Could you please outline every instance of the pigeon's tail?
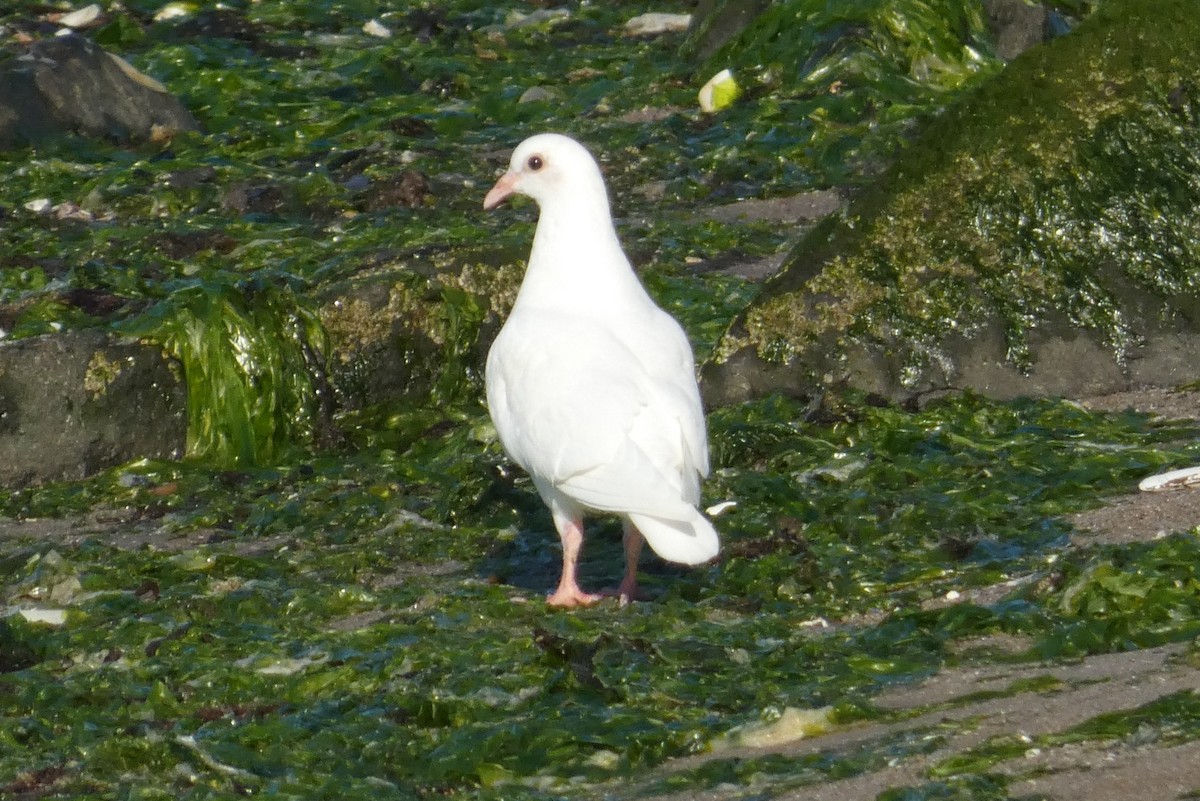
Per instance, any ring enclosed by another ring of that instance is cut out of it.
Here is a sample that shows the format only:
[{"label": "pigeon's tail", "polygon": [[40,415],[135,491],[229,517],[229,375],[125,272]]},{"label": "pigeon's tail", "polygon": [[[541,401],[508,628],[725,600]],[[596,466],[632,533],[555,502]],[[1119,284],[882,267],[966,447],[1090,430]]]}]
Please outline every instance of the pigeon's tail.
[{"label": "pigeon's tail", "polygon": [[655,553],[667,561],[691,565],[700,564],[716,556],[719,550],[718,534],[710,522],[697,511],[693,510],[693,514],[688,520],[674,520],[637,513],[628,513],[628,519],[641,533]]}]

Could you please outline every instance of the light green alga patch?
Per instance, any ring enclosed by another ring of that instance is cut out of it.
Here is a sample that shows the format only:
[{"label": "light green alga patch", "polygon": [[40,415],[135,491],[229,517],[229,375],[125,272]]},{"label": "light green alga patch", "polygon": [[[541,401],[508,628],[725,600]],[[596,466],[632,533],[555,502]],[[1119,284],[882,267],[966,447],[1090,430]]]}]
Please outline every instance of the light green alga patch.
[{"label": "light green alga patch", "polygon": [[98,349],[90,359],[84,377],[84,387],[93,399],[103,396],[111,383],[120,375],[122,369],[121,362],[110,359],[104,351]]}]

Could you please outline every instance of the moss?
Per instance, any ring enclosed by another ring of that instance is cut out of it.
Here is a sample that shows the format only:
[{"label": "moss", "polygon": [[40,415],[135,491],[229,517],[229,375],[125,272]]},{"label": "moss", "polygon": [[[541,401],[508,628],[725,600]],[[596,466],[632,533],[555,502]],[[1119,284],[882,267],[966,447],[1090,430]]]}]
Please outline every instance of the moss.
[{"label": "moss", "polygon": [[109,385],[120,375],[122,368],[120,363],[112,360],[102,351],[96,351],[90,360],[84,378],[84,387],[93,399],[101,397],[105,394]]},{"label": "moss", "polygon": [[402,398],[417,402],[434,392],[437,402],[450,402],[478,389],[483,357],[481,334],[485,325],[498,325],[513,304],[523,275],[523,263],[504,266],[474,260],[471,252],[458,251],[440,256],[435,264],[405,265],[351,284],[334,287],[334,299],[322,305],[318,312],[337,362],[334,379],[345,405],[353,408],[385,398]]},{"label": "moss", "polygon": [[1120,361],[1138,341],[1130,298],[1158,297],[1164,309],[1200,284],[1200,228],[1193,216],[1200,192],[1200,26],[1191,3],[1112,0],[1071,35],[1024,54],[1003,74],[927,124],[920,141],[901,157],[882,182],[859,198],[844,218],[799,244],[735,334],[765,359],[778,358],[780,341],[787,342],[787,356],[804,356],[828,331],[845,331],[861,342],[898,344],[910,367],[919,368],[926,357],[919,345],[975,330],[994,319],[1002,320],[1012,363],[1029,364],[1029,334],[1057,315],[1103,339]]},{"label": "moss", "polygon": [[354,353],[364,348],[384,342],[390,333],[393,319],[387,314],[387,309],[381,310],[373,308],[364,298],[343,298],[323,306],[319,311],[320,319],[335,347],[337,359],[344,363],[352,358]]},{"label": "moss", "polygon": [[499,268],[491,264],[470,263],[463,266],[462,271],[445,278],[447,284],[486,300],[491,313],[505,317],[514,303],[524,275],[524,262]]}]

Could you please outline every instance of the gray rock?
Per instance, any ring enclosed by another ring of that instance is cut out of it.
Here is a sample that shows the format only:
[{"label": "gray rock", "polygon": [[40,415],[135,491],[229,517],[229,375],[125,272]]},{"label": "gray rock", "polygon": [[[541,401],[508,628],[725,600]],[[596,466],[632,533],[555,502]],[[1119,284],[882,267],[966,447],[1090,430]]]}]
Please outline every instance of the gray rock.
[{"label": "gray rock", "polygon": [[60,479],[77,479],[137,458],[178,458],[184,451],[186,436],[186,392],[183,382],[158,348],[115,339],[101,330],[93,329],[26,339],[0,345],[0,486],[22,486]]},{"label": "gray rock", "polygon": [[1197,379],[1196,353],[1200,351],[1200,332],[1178,328],[1147,332],[1146,342],[1121,362],[1113,357],[1111,347],[1096,336],[1064,323],[1032,335],[1030,345],[1034,362],[1028,370],[1019,369],[1007,357],[1007,345],[1003,328],[995,324],[971,336],[959,336],[942,343],[941,360],[914,380],[906,374],[907,367],[894,349],[874,343],[858,343],[840,352],[830,351],[817,361],[826,372],[812,383],[798,382],[794,367],[764,362],[742,349],[723,362],[706,365],[703,387],[705,403],[712,408],[778,392],[809,398],[817,384],[847,386],[901,403],[954,390],[970,390],[997,400],[1012,400],[1024,397],[1086,397],[1112,394],[1150,386],[1179,386]]},{"label": "gray rock", "polygon": [[77,35],[65,35],[33,43],[25,51],[0,57],[0,149],[11,149],[69,134],[123,141],[145,141],[199,128],[189,111],[159,83],[141,73],[124,61],[87,39]]},{"label": "gray rock", "polygon": [[683,51],[696,63],[703,63],[743,31],[758,15],[771,6],[771,0],[700,0],[693,14],[687,42],[683,45]]},{"label": "gray rock", "polygon": [[1045,7],[1038,5],[1032,5],[1024,0],[984,0],[983,4],[988,20],[988,26],[993,38],[996,55],[1006,60],[1011,60],[1032,46],[1039,44],[1047,39],[1048,13]]},{"label": "gray rock", "polygon": [[552,100],[555,96],[553,92],[546,88],[541,86],[532,86],[524,91],[518,100],[519,104],[539,102],[546,102]]},{"label": "gray rock", "polygon": [[788,197],[765,199],[749,199],[719,206],[705,211],[703,216],[726,223],[771,221],[793,223],[811,223],[843,207],[846,199],[841,191],[834,189],[822,189],[809,191]]}]

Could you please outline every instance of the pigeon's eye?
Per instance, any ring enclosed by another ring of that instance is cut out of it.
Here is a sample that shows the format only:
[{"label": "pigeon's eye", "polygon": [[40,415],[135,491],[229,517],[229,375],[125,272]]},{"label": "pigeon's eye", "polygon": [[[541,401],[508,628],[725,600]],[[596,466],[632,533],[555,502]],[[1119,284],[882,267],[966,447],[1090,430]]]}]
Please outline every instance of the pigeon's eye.
[{"label": "pigeon's eye", "polygon": [[543,160],[539,155],[534,155],[529,157],[527,164],[530,170],[537,171],[543,167]]}]

